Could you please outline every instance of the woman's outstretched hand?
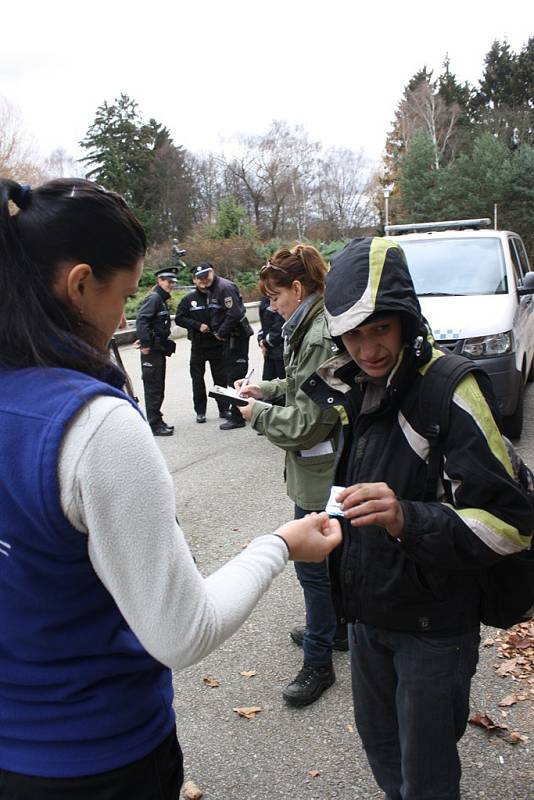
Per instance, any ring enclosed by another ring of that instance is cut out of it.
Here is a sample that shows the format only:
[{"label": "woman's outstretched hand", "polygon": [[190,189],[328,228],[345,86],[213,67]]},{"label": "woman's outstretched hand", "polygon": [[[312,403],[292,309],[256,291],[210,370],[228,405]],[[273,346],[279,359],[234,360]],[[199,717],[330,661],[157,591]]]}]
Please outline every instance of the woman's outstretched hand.
[{"label": "woman's outstretched hand", "polygon": [[341,526],[338,520],[330,518],[324,511],[318,514],[313,513],[303,518],[286,523],[276,530],[275,534],[283,538],[288,547],[290,560],[316,563],[320,563],[336,547],[342,542]]}]

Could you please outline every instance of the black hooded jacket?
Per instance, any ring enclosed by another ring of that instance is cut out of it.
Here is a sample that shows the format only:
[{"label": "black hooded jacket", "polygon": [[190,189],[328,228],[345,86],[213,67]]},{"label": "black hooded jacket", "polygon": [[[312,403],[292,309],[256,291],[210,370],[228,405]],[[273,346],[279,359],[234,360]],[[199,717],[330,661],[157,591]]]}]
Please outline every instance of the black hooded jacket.
[{"label": "black hooded jacket", "polygon": [[343,443],[336,470],[335,485],[344,486],[370,482],[386,482],[400,500],[406,524],[400,542],[379,526],[353,527],[343,519],[343,544],[329,557],[335,604],[340,618],[368,623],[390,630],[454,633],[474,628],[479,624],[480,590],[476,572],[492,564],[502,556],[528,547],[534,525],[532,502],[513,479],[510,458],[483,395],[472,374],[458,384],[451,404],[449,432],[444,446],[443,495],[431,503],[425,499],[429,444],[423,433],[419,394],[429,364],[444,355],[429,342],[402,249],[390,240],[376,238],[352,241],[335,259],[326,284],[325,313],[332,336],[340,336],[380,311],[400,313],[405,341],[396,364],[382,387],[368,381],[346,351],[324,363],[302,387],[321,407],[337,407],[343,422]]}]

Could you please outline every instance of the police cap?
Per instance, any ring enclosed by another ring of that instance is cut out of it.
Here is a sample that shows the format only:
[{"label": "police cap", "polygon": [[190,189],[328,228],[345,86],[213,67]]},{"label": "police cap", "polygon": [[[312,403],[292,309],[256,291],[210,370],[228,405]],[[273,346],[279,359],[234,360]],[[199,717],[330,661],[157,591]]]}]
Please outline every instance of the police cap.
[{"label": "police cap", "polygon": [[177,282],[178,268],[174,267],[166,267],[156,271],[155,274],[157,278],[168,279]]},{"label": "police cap", "polygon": [[206,276],[213,267],[209,262],[203,262],[192,268],[191,273],[193,277],[202,277]]}]

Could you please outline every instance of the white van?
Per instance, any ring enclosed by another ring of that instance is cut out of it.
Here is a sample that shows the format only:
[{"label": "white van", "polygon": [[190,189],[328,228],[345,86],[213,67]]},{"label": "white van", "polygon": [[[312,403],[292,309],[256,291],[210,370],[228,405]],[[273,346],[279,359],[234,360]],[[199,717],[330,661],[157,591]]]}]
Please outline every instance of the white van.
[{"label": "white van", "polygon": [[430,325],[438,345],[473,359],[484,368],[491,378],[503,417],[504,431],[511,438],[520,437],[523,421],[523,394],[525,382],[534,380],[534,279],[523,243],[518,235],[509,231],[481,230],[490,224],[490,219],[481,219],[407,225],[385,226],[386,235],[403,247],[424,315]]}]

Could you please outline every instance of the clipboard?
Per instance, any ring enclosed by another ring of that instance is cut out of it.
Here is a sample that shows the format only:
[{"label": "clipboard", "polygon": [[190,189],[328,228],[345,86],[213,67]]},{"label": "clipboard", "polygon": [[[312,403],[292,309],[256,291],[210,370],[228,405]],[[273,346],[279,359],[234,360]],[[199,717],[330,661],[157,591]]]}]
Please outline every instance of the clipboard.
[{"label": "clipboard", "polygon": [[209,396],[216,399],[224,400],[238,406],[244,406],[248,405],[248,398],[243,397],[239,397],[237,391],[230,387],[222,387],[215,385],[208,393]]}]

